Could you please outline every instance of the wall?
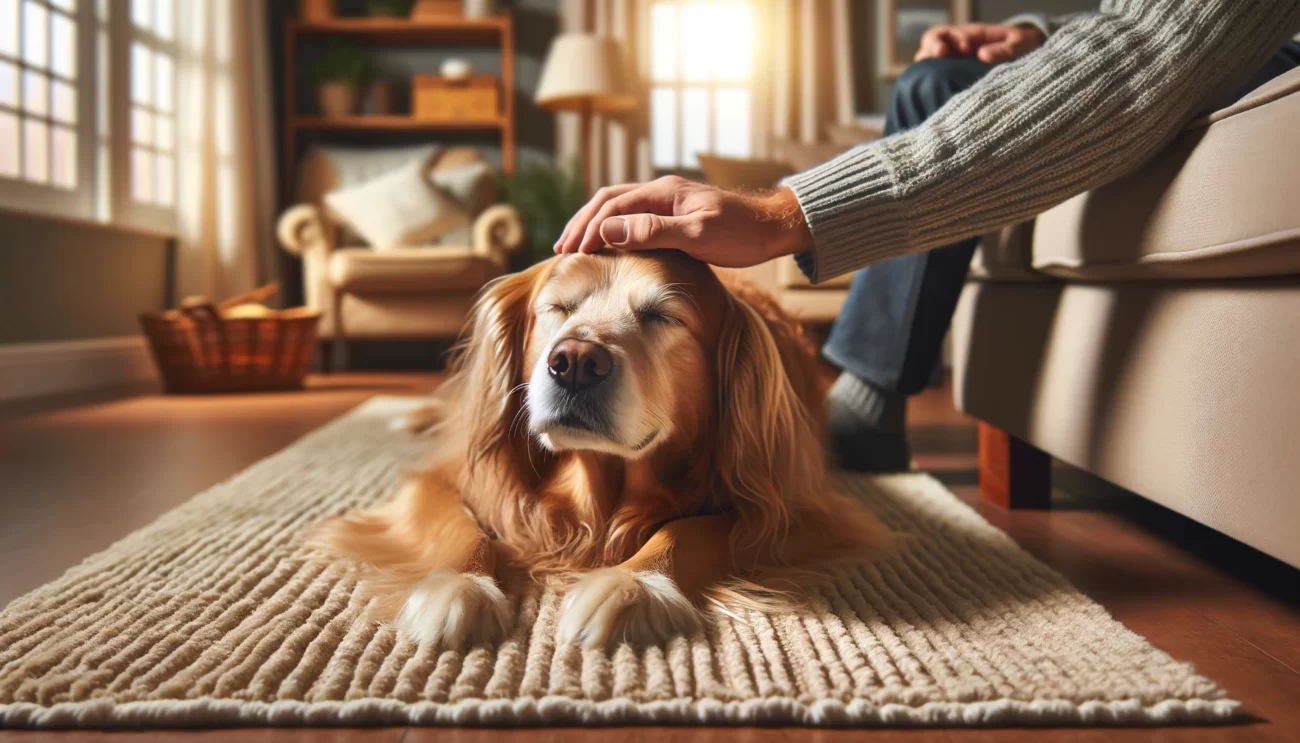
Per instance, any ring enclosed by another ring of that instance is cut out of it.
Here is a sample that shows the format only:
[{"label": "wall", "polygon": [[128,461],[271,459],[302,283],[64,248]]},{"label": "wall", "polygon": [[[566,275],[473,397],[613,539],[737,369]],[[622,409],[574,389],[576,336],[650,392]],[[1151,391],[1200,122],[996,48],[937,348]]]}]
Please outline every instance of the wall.
[{"label": "wall", "polygon": [[70,220],[64,220],[0,211],[0,344],[28,343],[121,337],[139,334],[137,314],[163,308],[168,281],[170,246],[166,236]]}]

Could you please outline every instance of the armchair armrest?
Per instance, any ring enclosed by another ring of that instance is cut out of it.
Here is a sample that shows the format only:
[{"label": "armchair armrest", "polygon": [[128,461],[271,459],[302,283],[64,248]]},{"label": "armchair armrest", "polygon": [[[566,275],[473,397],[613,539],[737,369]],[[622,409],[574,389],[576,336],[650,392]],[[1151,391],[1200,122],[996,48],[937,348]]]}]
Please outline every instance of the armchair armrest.
[{"label": "armchair armrest", "polygon": [[298,204],[287,209],[277,222],[277,235],[284,250],[290,254],[301,256],[311,251],[318,250],[328,254],[333,248],[333,230],[317,207],[309,204]]},{"label": "armchair armrest", "polygon": [[522,217],[516,208],[507,204],[494,204],[483,211],[474,221],[472,228],[472,243],[471,248],[474,253],[486,256],[499,265],[506,266],[508,262],[508,257],[522,245],[524,238],[524,226]]}]

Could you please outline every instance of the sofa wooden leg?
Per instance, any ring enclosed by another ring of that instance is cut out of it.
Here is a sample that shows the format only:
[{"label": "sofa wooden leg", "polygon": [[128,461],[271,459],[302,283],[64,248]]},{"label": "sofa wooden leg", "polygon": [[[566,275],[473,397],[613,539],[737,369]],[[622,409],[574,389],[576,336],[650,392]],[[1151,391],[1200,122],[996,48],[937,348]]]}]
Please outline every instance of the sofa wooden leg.
[{"label": "sofa wooden leg", "polygon": [[1051,457],[1040,449],[994,426],[981,422],[979,426],[979,485],[982,499],[1007,509],[1041,509],[1049,507],[1051,487]]},{"label": "sofa wooden leg", "polygon": [[318,340],[319,360],[319,367],[321,372],[325,374],[329,374],[333,372],[334,350],[334,344],[332,340]]}]

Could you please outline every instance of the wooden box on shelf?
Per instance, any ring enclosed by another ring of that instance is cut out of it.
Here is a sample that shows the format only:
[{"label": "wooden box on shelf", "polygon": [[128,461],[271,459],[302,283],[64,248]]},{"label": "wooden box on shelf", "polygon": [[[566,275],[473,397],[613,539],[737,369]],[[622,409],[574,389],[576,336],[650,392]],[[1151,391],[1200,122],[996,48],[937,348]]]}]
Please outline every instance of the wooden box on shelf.
[{"label": "wooden box on shelf", "polygon": [[414,119],[429,121],[476,121],[494,119],[500,115],[499,86],[496,75],[481,74],[462,79],[454,80],[438,75],[416,75],[413,79],[412,111]]},{"label": "wooden box on shelf", "polygon": [[436,20],[452,16],[458,16],[463,14],[463,0],[417,0],[411,11],[411,18],[415,20]]}]

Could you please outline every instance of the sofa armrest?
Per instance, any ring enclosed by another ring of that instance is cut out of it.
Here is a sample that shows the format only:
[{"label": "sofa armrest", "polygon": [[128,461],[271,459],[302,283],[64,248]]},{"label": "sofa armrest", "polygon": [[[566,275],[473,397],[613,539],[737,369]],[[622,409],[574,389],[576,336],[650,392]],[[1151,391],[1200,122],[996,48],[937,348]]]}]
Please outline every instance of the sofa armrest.
[{"label": "sofa armrest", "polygon": [[277,222],[277,235],[284,250],[292,255],[301,256],[311,251],[320,250],[327,255],[333,248],[333,230],[317,207],[309,204],[298,204],[287,209]]},{"label": "sofa armrest", "polygon": [[477,254],[484,255],[503,267],[508,264],[508,257],[522,245],[524,238],[524,226],[522,216],[515,207],[505,204],[494,204],[483,211],[474,221],[472,231],[472,251]]}]

